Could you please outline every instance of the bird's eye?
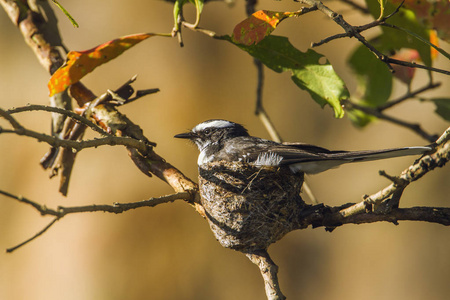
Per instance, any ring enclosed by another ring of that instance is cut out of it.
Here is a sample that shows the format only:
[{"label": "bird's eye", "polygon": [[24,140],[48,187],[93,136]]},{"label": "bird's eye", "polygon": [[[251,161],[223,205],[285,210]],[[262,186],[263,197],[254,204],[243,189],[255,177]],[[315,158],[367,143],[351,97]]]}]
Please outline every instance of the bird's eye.
[{"label": "bird's eye", "polygon": [[205,129],[204,132],[206,134],[210,134],[211,133],[211,129]]}]

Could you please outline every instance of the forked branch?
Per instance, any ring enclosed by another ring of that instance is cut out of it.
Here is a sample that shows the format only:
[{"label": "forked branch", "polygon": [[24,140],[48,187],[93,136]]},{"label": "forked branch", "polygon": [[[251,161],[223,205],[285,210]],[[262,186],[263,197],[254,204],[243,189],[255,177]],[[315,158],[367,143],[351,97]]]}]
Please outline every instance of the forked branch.
[{"label": "forked branch", "polygon": [[55,217],[52,221],[35,235],[23,242],[13,247],[6,249],[8,253],[12,252],[32,241],[44,233],[59,220],[69,214],[91,212],[105,212],[118,214],[126,211],[143,207],[154,207],[160,204],[173,202],[177,200],[183,200],[189,202],[194,201],[194,194],[187,192],[182,192],[165,196],[152,198],[138,202],[128,203],[115,203],[112,205],[92,205],[68,207],[60,206],[55,209],[49,208],[46,206],[33,201],[21,196],[17,196],[7,192],[0,190],[0,194],[1,194],[17,201],[31,206],[39,212],[43,216],[50,215]]}]

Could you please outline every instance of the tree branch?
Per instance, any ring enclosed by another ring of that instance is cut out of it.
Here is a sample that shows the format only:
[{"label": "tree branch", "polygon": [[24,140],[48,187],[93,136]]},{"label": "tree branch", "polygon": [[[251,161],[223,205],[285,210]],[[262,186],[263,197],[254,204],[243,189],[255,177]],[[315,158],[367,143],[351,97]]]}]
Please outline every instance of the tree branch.
[{"label": "tree branch", "polygon": [[[11,115],[8,120],[15,129],[11,130],[7,129],[1,129],[0,133],[10,133],[22,136],[32,137],[40,142],[44,142],[53,147],[60,147],[73,149],[77,152],[89,148],[95,148],[100,146],[109,145],[109,146],[122,145],[128,147],[137,149],[143,153],[147,153],[152,145],[148,145],[142,141],[128,137],[124,137],[108,135],[107,137],[91,140],[86,140],[78,141],[74,140],[62,139],[42,133],[27,129],[19,124]],[[6,118],[7,112],[1,109],[0,110],[0,115]]]},{"label": "tree branch", "polygon": [[395,124],[406,128],[411,130],[419,135],[429,142],[434,142],[438,136],[430,134],[423,130],[420,124],[410,123],[387,115],[379,111],[378,109],[354,103],[348,100],[342,102],[346,110],[354,109],[359,110],[365,113],[376,117],[383,120],[388,121]]},{"label": "tree branch", "polygon": [[[144,135],[142,129],[122,114],[112,105],[98,105],[92,109],[93,117],[100,124],[109,130],[110,134],[119,137],[127,137],[135,140],[136,145],[128,147],[130,156],[140,170],[147,175],[154,174],[167,183],[177,192],[189,191],[193,191],[197,190],[197,185],[176,168],[167,162],[153,151],[141,152],[134,147],[142,143],[137,141],[143,141],[143,144],[151,143]],[[42,22],[43,16],[38,12],[33,12],[27,4],[19,6],[16,1],[0,0],[0,3],[9,16],[12,21],[20,30],[26,42],[33,50],[36,56],[46,70],[52,73],[60,66],[64,63],[64,59],[57,47],[64,47],[60,39],[55,41],[51,40],[56,36],[59,37],[59,33],[56,25],[56,18],[49,24]],[[70,89],[71,95],[81,106],[97,97],[79,81],[77,84],[72,85]],[[63,181],[60,189],[64,195],[67,191],[70,170],[68,170],[64,184]],[[44,138],[50,143],[61,143],[55,139],[51,140],[46,137],[37,135],[36,138]],[[70,169],[74,161],[74,156],[72,155],[68,163]],[[53,34],[45,34],[45,28],[53,30]],[[202,208],[195,203],[198,212],[202,214]],[[65,144],[69,147],[79,147],[76,143],[74,144]],[[132,140],[126,141],[122,139],[123,145]],[[94,148],[97,142],[90,142]],[[82,129],[78,136],[82,136],[83,131]],[[145,150],[139,146],[138,149]]]},{"label": "tree branch", "polygon": [[429,155],[425,155],[407,169],[403,171],[399,177],[394,179],[395,181],[387,187],[370,196],[365,196],[363,201],[344,209],[339,212],[344,218],[357,214],[364,213],[367,209],[372,210],[395,194],[401,192],[411,183],[419,179],[426,174],[438,167],[442,167],[450,160],[450,143],[448,139],[450,128],[448,128],[438,141],[446,141],[441,144],[438,144],[437,150],[433,153]]},{"label": "tree branch", "polygon": [[40,236],[44,233],[53,225],[59,220],[59,217],[56,217],[45,227],[33,236],[21,243],[13,247],[5,249],[8,254],[27,244]]},{"label": "tree branch", "polygon": [[360,34],[363,31],[376,26],[386,26],[398,28],[385,22],[391,16],[398,12],[400,6],[391,14],[379,20],[376,20],[368,24],[361,26],[353,26],[345,21],[343,17],[326,6],[321,1],[313,0],[297,0],[295,1],[315,7],[345,30],[345,32],[328,37],[317,43],[312,43],[311,47],[317,47],[338,38],[348,37],[350,38],[354,37],[373,53],[379,60],[386,64],[386,65],[391,72],[394,71],[391,64],[395,64],[408,67],[425,69],[431,71],[441,73],[446,75],[450,75],[450,71],[445,70],[410,62],[403,61],[391,58],[379,51]]},{"label": "tree branch", "polygon": [[400,208],[394,208],[390,211],[381,213],[371,212],[360,213],[343,216],[341,212],[348,208],[360,204],[349,203],[339,207],[331,207],[320,204],[308,207],[297,217],[295,229],[304,229],[310,226],[314,228],[325,227],[326,230],[331,232],[336,228],[348,224],[365,224],[377,222],[389,222],[398,225],[398,221],[420,221],[450,226],[450,208],[438,207],[422,207]]},{"label": "tree branch", "polygon": [[259,267],[261,274],[263,278],[265,287],[266,295],[268,300],[283,300],[287,298],[282,294],[279,284],[277,275],[278,271],[278,266],[273,262],[266,250],[261,251],[257,251],[250,253],[246,253],[246,255],[250,260],[253,263]]},{"label": "tree branch", "polygon": [[435,83],[430,82],[429,84],[425,86],[414,91],[408,91],[405,95],[398,98],[387,102],[383,105],[376,107],[376,110],[382,112],[382,111],[392,107],[405,101],[406,100],[411,99],[424,92],[433,89],[437,88],[441,86],[441,82]]},{"label": "tree branch", "polygon": [[49,215],[55,216],[54,220],[51,222],[34,236],[19,244],[6,250],[9,253],[34,240],[48,230],[58,220],[69,214],[89,212],[105,212],[118,214],[133,209],[144,207],[154,207],[160,204],[173,202],[176,200],[183,200],[188,202],[192,202],[194,198],[194,194],[187,192],[183,192],[160,197],[150,198],[151,199],[130,203],[115,203],[112,205],[92,205],[68,207],[60,206],[56,209],[52,209],[21,196],[17,196],[7,192],[0,190],[0,194],[1,194],[10,198],[29,205],[38,211],[42,216]]},{"label": "tree branch", "polygon": [[106,131],[99,126],[88,119],[70,110],[60,108],[51,106],[39,105],[34,104],[21,107],[17,107],[12,109],[8,109],[5,113],[13,114],[30,111],[44,111],[61,114],[71,118],[80,123],[87,126],[96,132],[102,135],[111,136],[111,134]]}]

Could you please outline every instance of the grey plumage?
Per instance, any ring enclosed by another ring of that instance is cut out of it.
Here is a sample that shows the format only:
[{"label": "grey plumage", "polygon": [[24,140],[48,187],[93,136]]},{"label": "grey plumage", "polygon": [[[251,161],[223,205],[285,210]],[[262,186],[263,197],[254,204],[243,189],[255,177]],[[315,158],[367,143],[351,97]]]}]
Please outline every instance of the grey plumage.
[{"label": "grey plumage", "polygon": [[295,173],[300,172],[311,174],[319,173],[346,163],[367,161],[412,155],[420,155],[431,150],[431,147],[410,147],[376,150],[354,151],[333,151],[317,146],[301,143],[280,143],[250,136],[245,128],[239,124],[224,120],[209,120],[199,124],[190,132],[177,135],[175,137],[188,139],[194,142],[200,150],[198,161],[199,166],[209,162],[225,160],[230,162],[237,161],[245,162],[259,166],[287,166]]}]

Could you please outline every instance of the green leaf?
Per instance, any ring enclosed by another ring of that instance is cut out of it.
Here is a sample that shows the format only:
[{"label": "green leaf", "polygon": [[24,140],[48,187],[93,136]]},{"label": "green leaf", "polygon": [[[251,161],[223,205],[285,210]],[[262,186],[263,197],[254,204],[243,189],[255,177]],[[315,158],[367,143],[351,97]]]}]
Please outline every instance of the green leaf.
[{"label": "green leaf", "polygon": [[[380,41],[380,45],[377,49],[387,54],[391,54],[395,51],[404,48],[416,49],[419,53],[424,64],[430,67],[432,62],[431,55],[431,50],[428,44],[425,43],[421,40],[429,40],[430,38],[428,29],[417,21],[416,16],[413,11],[403,8],[397,13],[388,19],[387,23],[400,27],[403,30],[400,30],[384,26],[380,27],[383,33],[379,37]],[[370,12],[375,19],[380,15],[380,7],[377,0],[366,0],[366,2]],[[397,8],[391,2],[386,2],[384,8],[385,15],[392,13]],[[414,36],[409,35],[410,31],[414,33]]]},{"label": "green leaf", "polygon": [[434,99],[430,99],[436,106],[435,112],[439,115],[444,119],[448,121],[450,121],[450,98],[436,98]]},{"label": "green leaf", "polygon": [[[349,64],[356,74],[358,82],[358,97],[360,97],[363,104],[373,107],[376,107],[385,103],[390,97],[392,90],[392,84],[393,78],[392,74],[384,63],[378,60],[365,46],[361,45],[356,50],[349,59]],[[369,41],[374,45],[375,41]]]},{"label": "green leaf", "polygon": [[357,109],[347,110],[347,115],[350,120],[355,126],[359,127],[363,127],[367,125],[371,122],[377,119],[377,118],[371,115],[369,115]]},{"label": "green leaf", "polygon": [[309,93],[315,101],[323,107],[326,103],[332,107],[336,118],[341,118],[345,114],[340,101],[349,97],[349,93],[342,79],[337,75],[332,66],[327,59],[324,64],[319,62],[324,56],[310,49],[305,53],[300,51],[293,46],[286,37],[272,35],[267,37],[257,44],[248,46],[234,42],[230,36],[222,37],[261,61],[265,65],[271,69],[279,73],[289,71],[292,73],[291,78],[297,86]]},{"label": "green leaf", "polygon": [[[355,73],[357,80],[357,96],[359,99],[358,103],[365,106],[376,107],[387,102],[392,92],[393,76],[385,64],[378,60],[365,46],[361,45],[356,50],[350,57],[348,63]],[[355,126],[362,127],[377,119],[358,110],[348,110],[348,116],[349,118]],[[370,43],[375,44],[375,40],[371,41]]]}]

